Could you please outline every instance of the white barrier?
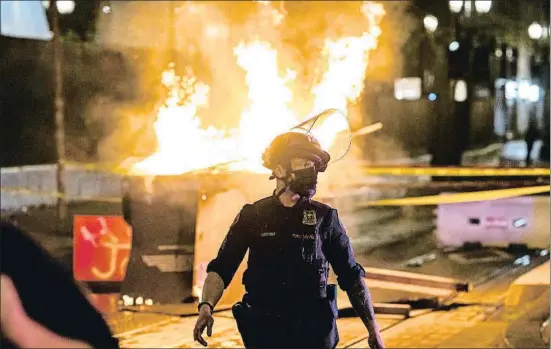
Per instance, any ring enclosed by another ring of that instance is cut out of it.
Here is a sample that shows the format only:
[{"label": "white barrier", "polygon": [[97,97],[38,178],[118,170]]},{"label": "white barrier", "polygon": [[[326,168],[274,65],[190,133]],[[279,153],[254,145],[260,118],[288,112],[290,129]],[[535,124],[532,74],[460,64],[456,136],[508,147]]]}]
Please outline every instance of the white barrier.
[{"label": "white barrier", "polygon": [[506,247],[511,244],[520,244],[532,248],[549,249],[550,243],[550,196],[530,196],[506,199],[477,202],[439,205],[437,210],[436,233],[439,244],[443,246],[454,247],[459,247],[466,243],[479,243],[485,246],[494,247]]},{"label": "white barrier", "polygon": [[[50,164],[46,165],[37,165],[2,168],[0,172],[0,183],[2,190],[0,194],[0,210],[5,211],[14,211],[26,206],[51,205],[55,204],[57,191],[55,171],[57,165]],[[64,175],[67,199],[69,202],[81,199],[106,198],[121,198],[121,176],[116,174],[102,172],[88,169],[78,165],[66,165]],[[338,191],[340,196],[353,196],[358,195],[365,199],[372,200],[386,198],[402,197],[405,193],[403,189],[386,189],[383,195],[380,188],[373,188],[369,185],[378,182],[402,182],[406,179],[390,179],[386,176],[370,176],[369,180],[362,187],[358,181],[356,188]],[[376,165],[400,165],[407,167],[414,165],[428,165],[431,159],[431,155],[423,155],[418,157],[389,160]],[[481,152],[474,152],[465,155],[469,158],[476,158],[495,150],[495,145]],[[408,178],[406,182],[425,182],[430,180],[430,176],[417,176]],[[357,189],[361,186],[361,190]]]},{"label": "white barrier", "polygon": [[[56,177],[56,165],[52,164],[36,165],[0,168],[0,185],[2,189],[0,193],[0,210],[5,211],[19,210],[23,207],[28,206],[51,205],[55,204],[57,192]],[[121,198],[121,182],[122,176],[115,174],[86,169],[82,166],[72,164],[65,166],[64,175],[67,201],[70,202],[82,199],[105,198]],[[422,156],[417,158],[405,158],[392,161],[393,163],[406,165],[415,164],[427,165],[430,161],[430,156]],[[380,190],[376,190],[371,195],[376,198],[380,195]]]},{"label": "white barrier", "polygon": [[[57,191],[56,176],[56,165],[34,165],[29,166],[2,168],[0,174],[1,198],[0,209],[4,211],[18,210],[25,206],[50,205],[55,204]],[[64,171],[64,176],[67,198],[69,202],[85,198],[104,197],[121,197],[121,175],[88,170],[76,165],[67,165]]]}]

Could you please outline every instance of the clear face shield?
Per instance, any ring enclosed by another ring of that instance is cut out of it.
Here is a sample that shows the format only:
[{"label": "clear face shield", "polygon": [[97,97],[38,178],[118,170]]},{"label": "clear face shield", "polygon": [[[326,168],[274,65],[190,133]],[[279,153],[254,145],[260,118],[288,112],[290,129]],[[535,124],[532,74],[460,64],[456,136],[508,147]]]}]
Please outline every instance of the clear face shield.
[{"label": "clear face shield", "polygon": [[323,150],[327,151],[330,155],[331,159],[329,165],[344,158],[350,149],[352,141],[352,133],[350,128],[350,124],[344,113],[336,109],[328,109],[291,128],[290,131],[308,134],[314,137],[320,144]]}]

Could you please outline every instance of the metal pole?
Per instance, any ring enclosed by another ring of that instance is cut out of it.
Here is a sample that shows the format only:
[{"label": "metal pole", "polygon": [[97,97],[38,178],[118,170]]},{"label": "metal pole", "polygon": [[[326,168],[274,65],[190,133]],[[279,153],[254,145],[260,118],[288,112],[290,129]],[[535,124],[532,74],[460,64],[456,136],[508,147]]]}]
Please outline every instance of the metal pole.
[{"label": "metal pole", "polygon": [[431,160],[431,165],[435,165],[439,166],[448,164],[447,158],[450,152],[449,140],[450,134],[453,134],[454,130],[453,123],[454,119],[451,111],[453,106],[452,99],[450,92],[450,83],[451,79],[448,76],[448,60],[447,56],[448,46],[448,40],[437,38],[434,46],[436,53],[434,62],[435,76],[435,84],[434,88],[438,97],[435,104],[435,114],[433,112],[431,153],[433,156]]},{"label": "metal pole", "polygon": [[67,214],[67,209],[65,197],[65,185],[63,175],[64,171],[65,153],[64,109],[63,88],[62,61],[62,50],[60,38],[60,32],[58,20],[58,13],[56,5],[56,1],[51,1],[48,9],[50,16],[53,35],[52,43],[53,47],[53,61],[54,83],[54,107],[55,129],[55,141],[57,157],[56,180],[58,194],[57,202],[58,228],[63,229]]},{"label": "metal pole", "polygon": [[466,70],[461,78],[467,86],[467,95],[465,101],[454,101],[454,113],[455,117],[454,124],[457,126],[453,136],[455,142],[450,160],[451,165],[461,166],[462,154],[468,149],[470,134],[470,122],[474,88],[473,83],[473,72],[472,68],[473,62],[473,49],[475,36],[473,30],[464,28],[458,20],[456,23],[456,27],[462,35],[458,35],[462,40],[461,44],[466,52],[467,63]]}]

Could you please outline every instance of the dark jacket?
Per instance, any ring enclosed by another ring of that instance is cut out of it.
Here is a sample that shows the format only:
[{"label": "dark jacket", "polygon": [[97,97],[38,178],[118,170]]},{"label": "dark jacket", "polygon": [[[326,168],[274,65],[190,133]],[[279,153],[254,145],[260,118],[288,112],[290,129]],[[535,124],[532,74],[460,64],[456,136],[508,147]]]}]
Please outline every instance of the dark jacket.
[{"label": "dark jacket", "polygon": [[327,278],[330,264],[336,273],[340,287],[346,291],[360,277],[365,275],[363,268],[356,261],[345,229],[339,218],[336,210],[320,202],[303,200],[292,207],[284,207],[275,196],[270,196],[251,205],[245,205],[234,221],[215,259],[208,264],[207,271],[219,274],[227,288],[248,249],[249,253],[248,267],[242,279],[250,298],[259,302],[279,305],[297,301],[303,303],[326,297]]},{"label": "dark jacket", "polygon": [[[16,288],[24,308],[29,317],[56,333],[69,338],[86,342],[97,348],[118,348],[118,342],[113,336],[107,324],[100,313],[90,304],[74,280],[71,272],[66,270],[50,255],[21,230],[6,222],[0,222],[1,273],[10,277]],[[2,337],[2,347],[13,347],[6,340]]]}]

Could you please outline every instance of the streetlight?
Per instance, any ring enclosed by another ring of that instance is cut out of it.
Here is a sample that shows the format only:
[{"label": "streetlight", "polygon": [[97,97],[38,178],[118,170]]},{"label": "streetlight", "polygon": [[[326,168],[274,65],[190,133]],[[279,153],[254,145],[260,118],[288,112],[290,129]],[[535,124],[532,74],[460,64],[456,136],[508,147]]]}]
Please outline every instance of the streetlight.
[{"label": "streetlight", "polygon": [[[56,7],[59,13],[62,14],[71,14],[74,10],[75,6],[75,2],[72,0],[60,0],[56,1]],[[50,1],[49,0],[45,0],[41,2],[45,8],[49,8],[49,5]]]},{"label": "streetlight", "polygon": [[490,0],[478,0],[480,1],[475,1],[475,8],[476,12],[483,14],[485,14],[489,12],[491,8],[492,4],[492,1]]},{"label": "streetlight", "polygon": [[460,46],[459,42],[457,41],[453,41],[453,42],[449,44],[449,50],[453,52],[458,50]]},{"label": "streetlight", "polygon": [[462,80],[458,80],[455,85],[454,88],[454,100],[457,102],[464,102],[467,100],[468,94],[468,90],[466,81]]},{"label": "streetlight", "polygon": [[60,14],[69,14],[73,12],[75,7],[75,2],[71,0],[59,0],[57,1],[56,2],[56,6]]},{"label": "streetlight", "polygon": [[463,6],[463,1],[461,0],[450,0],[449,3],[449,7],[451,12],[455,13],[459,13],[462,10]]},{"label": "streetlight", "polygon": [[535,40],[539,40],[543,35],[543,28],[539,23],[535,22],[531,24],[528,29],[528,34],[531,39]]},{"label": "streetlight", "polygon": [[425,28],[428,32],[433,33],[435,32],[438,26],[438,20],[435,16],[431,15],[428,15],[424,17],[423,23]]}]

